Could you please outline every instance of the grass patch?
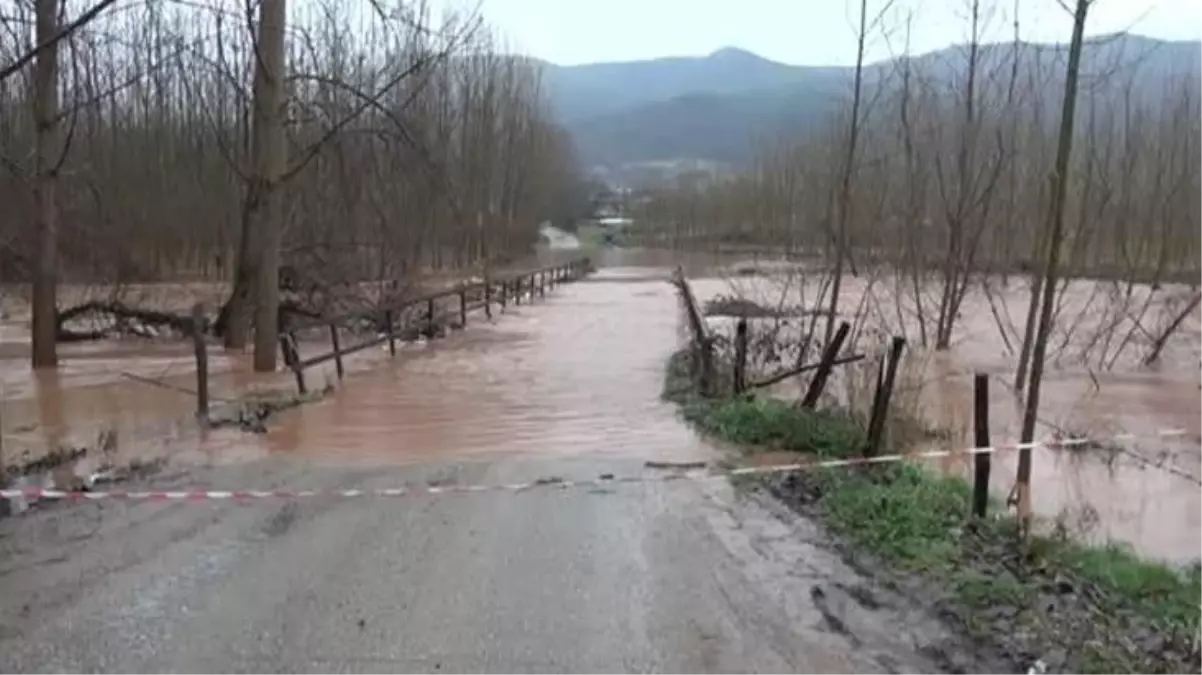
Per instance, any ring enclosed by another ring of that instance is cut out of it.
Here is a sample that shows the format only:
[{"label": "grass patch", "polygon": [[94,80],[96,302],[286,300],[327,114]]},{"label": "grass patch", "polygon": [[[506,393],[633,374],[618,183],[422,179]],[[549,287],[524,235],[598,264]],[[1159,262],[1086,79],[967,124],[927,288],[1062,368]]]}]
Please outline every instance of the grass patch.
[{"label": "grass patch", "polygon": [[970,488],[961,480],[926,473],[916,466],[896,464],[872,470],[870,474],[857,470],[835,469],[823,471],[816,475],[828,524],[859,546],[908,570],[946,571],[954,565],[959,553],[959,536],[970,499]]},{"label": "grass patch", "polygon": [[[1049,669],[1088,672],[1198,672],[1202,667],[1198,649],[1202,569],[1197,564],[1181,569],[1141,558],[1127,547],[1115,544],[1095,548],[1058,536],[1034,537],[1027,546],[1019,546],[1016,522],[1007,516],[969,525],[971,488],[963,478],[926,471],[916,464],[893,464],[863,468],[821,470],[771,478],[770,489],[791,505],[815,516],[845,541],[852,554],[866,554],[893,573],[914,574],[943,596],[942,601],[969,635],[1010,655],[1021,670],[1030,667],[1038,657]],[[678,404],[682,416],[704,433],[739,446],[744,453],[785,450],[823,457],[844,457],[860,453],[864,434],[854,421],[837,412],[804,410],[778,400],[749,397],[704,398],[693,388],[687,352],[678,352],[668,360],[663,397]]]},{"label": "grass patch", "polygon": [[780,400],[752,397],[707,398],[697,395],[691,384],[689,356],[686,352],[677,352],[668,362],[663,398],[678,403],[683,417],[705,433],[727,442],[749,447],[749,452],[757,449],[783,450],[817,455],[823,457],[843,457],[860,450],[865,439],[861,429],[850,419],[835,412],[798,409]]}]

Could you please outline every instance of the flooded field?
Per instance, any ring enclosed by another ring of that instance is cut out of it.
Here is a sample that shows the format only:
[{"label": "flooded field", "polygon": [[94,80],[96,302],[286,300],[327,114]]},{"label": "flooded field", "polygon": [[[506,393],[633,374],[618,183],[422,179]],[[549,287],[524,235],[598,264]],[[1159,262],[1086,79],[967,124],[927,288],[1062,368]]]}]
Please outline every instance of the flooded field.
[{"label": "flooded field", "polygon": [[[0,334],[1,423],[7,464],[23,453],[32,458],[49,447],[92,444],[101,431],[116,430],[122,456],[167,456],[179,463],[234,462],[278,452],[315,462],[379,464],[524,456],[621,456],[687,460],[712,458],[714,450],[677,420],[672,406],[659,401],[664,361],[683,339],[675,297],[665,280],[677,258],[664,253],[611,251],[600,256],[601,271],[584,282],[563,286],[531,306],[512,307],[490,324],[475,313],[468,327],[432,344],[407,344],[393,361],[382,348],[350,358],[346,383],[324,401],[279,414],[263,436],[228,430],[200,434],[192,418],[194,377],[188,345],[141,340],[68,345],[58,373],[31,373],[20,322],[6,321]],[[1126,443],[1123,448],[1166,461],[1195,476],[1199,474],[1199,319],[1195,311],[1154,368],[1123,362],[1104,372],[1073,361],[1071,348],[1049,371],[1044,397],[1042,437],[1060,429],[1104,439],[1124,431],[1148,437],[1163,429],[1184,429],[1184,437]],[[1199,485],[1157,468],[1142,468],[1127,455],[1093,451],[1039,450],[1035,456],[1033,498],[1037,511],[1085,537],[1122,539],[1153,555],[1176,560],[1196,559],[1202,546]],[[920,413],[929,425],[949,432],[937,444],[966,447],[971,423],[971,373],[978,370],[993,376],[993,437],[1000,442],[1017,436],[1016,404],[1004,385],[1013,378],[1013,362],[984,298],[969,297],[952,349],[937,353],[912,346],[898,404]],[[213,394],[228,399],[252,389],[291,389],[290,377],[250,374],[247,359],[212,348]],[[684,260],[699,278],[695,287],[702,300],[721,294],[771,295],[771,281],[711,273],[713,260]],[[1015,457],[1001,454],[994,463],[994,490],[1003,497],[1011,488]],[[887,323],[864,326],[860,344],[869,351],[891,331]],[[851,278],[843,304],[850,312],[861,303],[865,283]],[[1005,301],[1013,314],[1023,311],[1022,284],[1012,284]],[[831,385],[835,393],[849,388],[858,375],[850,371]],[[312,387],[336,380],[331,370],[312,375]],[[795,395],[795,381],[778,387],[777,395]],[[948,470],[964,470],[960,460],[945,465]]]},{"label": "flooded field", "polygon": [[[1045,374],[1037,439],[1086,436],[1100,443],[1077,449],[1037,449],[1034,454],[1032,499],[1037,512],[1077,536],[1098,541],[1110,538],[1126,541],[1149,554],[1182,562],[1202,558],[1202,487],[1202,430],[1199,416],[1202,394],[1199,360],[1202,353],[1202,318],[1195,307],[1153,365],[1141,364],[1150,340],[1129,320],[1115,324],[1106,359],[1113,357],[1123,339],[1129,342],[1110,368],[1098,366],[1106,337],[1099,337],[1118,314],[1099,301],[1112,285],[1076,280],[1063,295],[1060,329],[1053,333],[1053,354]],[[1008,349],[984,293],[974,292],[967,296],[950,350],[922,349],[912,322],[902,330],[892,316],[865,310],[857,323],[860,351],[879,357],[889,335],[904,334],[909,340],[894,405],[944,437],[921,443],[921,449],[958,449],[972,446],[972,374],[988,373],[991,384],[991,425],[994,443],[1017,442],[1022,414],[1013,387],[1016,356]],[[732,275],[698,279],[692,285],[701,303],[720,295],[746,297],[770,306],[779,301],[784,273],[777,269],[769,278]],[[840,296],[841,318],[854,322],[857,309],[896,305],[890,284],[849,277]],[[877,364],[873,359],[838,370],[828,390],[867,411]],[[1008,289],[995,288],[994,307],[1021,319],[1027,303],[1026,283],[1012,279]],[[995,494],[1004,498],[1013,486],[1018,454],[1009,452],[996,455],[991,480]],[[1153,305],[1144,318],[1149,331],[1168,322],[1173,310]],[[947,471],[968,472],[972,459],[963,456],[938,463]],[[799,397],[797,380],[775,387],[772,393],[787,398]],[[1180,299],[1193,290],[1167,286],[1157,291],[1158,297]],[[1150,289],[1135,287],[1132,305],[1140,308]],[[711,319],[711,325],[732,334],[732,320]],[[752,321],[752,332],[769,329],[766,321]],[[1136,440],[1113,440],[1128,433]]]}]

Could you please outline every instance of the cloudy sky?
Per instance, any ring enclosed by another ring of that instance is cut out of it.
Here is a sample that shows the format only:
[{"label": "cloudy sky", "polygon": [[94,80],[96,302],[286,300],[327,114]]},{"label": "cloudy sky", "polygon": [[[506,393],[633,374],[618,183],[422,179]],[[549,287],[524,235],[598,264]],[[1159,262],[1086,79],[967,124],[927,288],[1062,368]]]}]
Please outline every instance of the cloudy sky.
[{"label": "cloudy sky", "polygon": [[[726,46],[740,47],[781,62],[809,65],[848,65],[855,62],[853,19],[859,1],[838,0],[478,0],[486,21],[500,30],[513,49],[560,64],[643,59],[674,55],[703,55]],[[1197,39],[1202,37],[1202,0],[1095,0],[1088,25],[1090,35],[1125,30],[1166,39]],[[869,45],[868,60],[882,59],[903,48],[905,16],[912,16],[910,40],[914,52],[931,51],[966,39],[966,0],[895,0],[883,23],[893,31],[888,39],[878,37]],[[1068,41],[1072,19],[1056,0],[1018,0],[1020,31],[1025,40],[1045,42]],[[987,39],[1010,39],[1015,0],[983,0],[982,5],[994,6],[986,26]],[[869,0],[870,12],[875,13],[887,0]],[[478,1],[444,0],[449,4],[471,7]]]}]

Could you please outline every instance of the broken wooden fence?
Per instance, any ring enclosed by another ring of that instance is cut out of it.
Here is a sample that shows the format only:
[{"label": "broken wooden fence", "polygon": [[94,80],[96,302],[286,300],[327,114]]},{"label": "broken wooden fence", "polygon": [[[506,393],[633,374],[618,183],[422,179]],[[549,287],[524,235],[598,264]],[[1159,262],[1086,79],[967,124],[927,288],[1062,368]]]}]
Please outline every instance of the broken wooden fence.
[{"label": "broken wooden fence", "polygon": [[[746,317],[740,317],[736,325],[730,381],[733,395],[738,396],[757,388],[767,387],[804,372],[815,371],[800,403],[801,408],[816,408],[834,367],[859,361],[865,358],[864,354],[840,355],[852,327],[846,322],[841,322],[830,342],[825,346],[817,363],[800,364],[754,382],[748,381],[747,364],[750,327]],[[718,392],[714,346],[717,339],[709,329],[692,289],[679,266],[672,275],[671,282],[677,289],[683,305],[691,339],[693,377],[697,382],[699,392],[704,396],[715,396]],[[893,337],[886,356],[879,365],[863,455],[869,457],[878,455],[883,438],[891,399],[905,343],[905,338]]]},{"label": "broken wooden fence", "polygon": [[[747,366],[749,327],[746,317],[741,317],[736,326],[733,360],[731,364],[731,384],[733,394],[740,395],[750,390],[770,386],[792,376],[816,370],[801,404],[806,407],[814,408],[834,366],[856,362],[866,357],[862,354],[839,357],[839,353],[850,330],[850,325],[843,321],[817,363],[801,364],[756,381],[748,381]],[[718,372],[714,350],[718,338],[710,330],[694,293],[682,270],[678,266],[670,280],[677,290],[685,312],[690,338],[693,374],[702,395],[711,396],[720,394],[717,380]]]}]

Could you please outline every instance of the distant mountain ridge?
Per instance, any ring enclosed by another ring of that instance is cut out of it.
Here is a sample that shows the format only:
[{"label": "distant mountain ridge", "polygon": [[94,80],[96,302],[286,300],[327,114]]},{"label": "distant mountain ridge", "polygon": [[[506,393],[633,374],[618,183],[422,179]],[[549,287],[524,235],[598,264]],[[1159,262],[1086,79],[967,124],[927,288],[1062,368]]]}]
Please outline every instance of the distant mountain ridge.
[{"label": "distant mountain ridge", "polygon": [[[796,66],[772,61],[740,48],[724,48],[702,57],[671,57],[640,61],[563,66],[542,62],[543,77],[552,107],[573,138],[584,162],[611,166],[665,159],[697,159],[739,164],[752,156],[758,143],[769,142],[787,131],[804,128],[826,118],[849,92],[854,68],[834,66]],[[1169,74],[1202,74],[1202,41],[1166,41],[1130,34],[1091,39],[1084,62],[1086,71],[1102,72],[1115,63],[1140,63],[1140,85],[1155,90]],[[909,58],[918,69],[941,78],[957,78],[964,68],[966,50],[960,45]],[[1065,46],[1020,43],[1022,67],[1041,67],[1054,75],[1063,62]],[[1008,62],[1016,47],[1012,42],[983,45],[980,56],[984,62]],[[890,60],[867,65],[865,75],[869,84],[893,71],[897,62]],[[1054,76],[1047,86],[1057,84]]]}]

